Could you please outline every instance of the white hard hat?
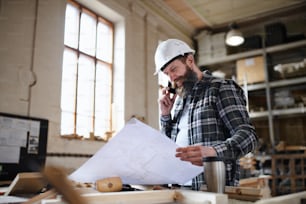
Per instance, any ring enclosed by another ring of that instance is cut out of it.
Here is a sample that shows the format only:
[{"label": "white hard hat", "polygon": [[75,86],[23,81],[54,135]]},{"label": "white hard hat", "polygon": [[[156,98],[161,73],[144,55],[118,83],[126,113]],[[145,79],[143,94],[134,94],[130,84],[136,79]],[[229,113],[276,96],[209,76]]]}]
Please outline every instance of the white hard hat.
[{"label": "white hard hat", "polygon": [[191,49],[186,43],[180,40],[176,39],[168,39],[168,40],[161,42],[158,46],[155,53],[155,60],[156,70],[154,74],[155,75],[168,63],[175,58],[179,56],[183,56],[187,53],[195,53],[195,50]]}]

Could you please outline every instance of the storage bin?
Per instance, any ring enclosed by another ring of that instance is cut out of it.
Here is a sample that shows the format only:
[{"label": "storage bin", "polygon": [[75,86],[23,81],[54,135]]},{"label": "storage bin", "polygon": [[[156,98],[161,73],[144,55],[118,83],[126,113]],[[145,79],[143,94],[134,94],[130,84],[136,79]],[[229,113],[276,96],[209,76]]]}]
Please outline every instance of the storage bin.
[{"label": "storage bin", "polygon": [[286,28],[284,24],[280,22],[276,22],[278,23],[272,23],[265,26],[266,42],[266,46],[271,46],[279,44],[285,43],[287,39],[287,32]]}]

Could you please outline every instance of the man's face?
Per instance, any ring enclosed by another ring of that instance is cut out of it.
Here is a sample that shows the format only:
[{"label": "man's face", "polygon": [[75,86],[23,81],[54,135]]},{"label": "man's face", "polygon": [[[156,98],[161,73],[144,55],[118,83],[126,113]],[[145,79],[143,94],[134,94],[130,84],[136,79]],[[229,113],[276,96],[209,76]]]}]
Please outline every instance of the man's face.
[{"label": "man's face", "polygon": [[184,78],[186,77],[184,77],[186,73],[188,68],[187,68],[185,63],[178,59],[177,59],[168,64],[168,65],[163,71],[163,73],[167,75],[169,77],[170,81],[175,83],[176,87],[180,88],[183,86]]},{"label": "man's face", "polygon": [[163,72],[170,78],[170,81],[175,83],[176,87],[181,89],[183,88],[187,88],[189,89],[192,84],[193,87],[194,82],[197,81],[197,77],[195,72],[185,63],[178,59],[177,59],[172,62],[165,68]]}]

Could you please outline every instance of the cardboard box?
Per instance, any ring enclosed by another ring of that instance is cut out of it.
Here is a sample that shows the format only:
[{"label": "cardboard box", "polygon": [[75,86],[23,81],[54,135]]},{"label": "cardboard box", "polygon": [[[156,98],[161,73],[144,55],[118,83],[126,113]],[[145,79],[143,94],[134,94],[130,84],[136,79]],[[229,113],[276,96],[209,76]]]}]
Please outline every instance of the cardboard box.
[{"label": "cardboard box", "polygon": [[222,33],[217,33],[212,35],[211,37],[212,45],[214,50],[223,49],[227,50],[226,49],[225,39],[226,33],[224,32],[220,32]]},{"label": "cardboard box", "polygon": [[243,84],[245,80],[246,80],[248,84],[263,82],[265,81],[265,71],[264,60],[262,56],[259,56],[255,57],[238,60],[236,61],[236,65],[237,83],[239,84]]},{"label": "cardboard box", "polygon": [[199,53],[203,52],[201,53],[208,53],[212,52],[213,47],[212,40],[212,36],[210,32],[205,30],[206,31],[203,31],[196,36],[195,37],[196,41],[197,39],[198,48],[197,52]]}]

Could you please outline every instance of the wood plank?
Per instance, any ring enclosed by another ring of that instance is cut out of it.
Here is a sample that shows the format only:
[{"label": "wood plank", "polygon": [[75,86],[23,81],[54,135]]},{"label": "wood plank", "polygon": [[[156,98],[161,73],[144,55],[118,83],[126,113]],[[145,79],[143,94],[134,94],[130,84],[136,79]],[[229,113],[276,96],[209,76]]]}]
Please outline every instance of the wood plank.
[{"label": "wood plank", "polygon": [[[247,201],[254,201],[271,197],[271,192],[269,188],[262,188],[246,187],[242,187],[226,186],[225,189],[225,194],[227,194],[229,198],[234,199],[242,200]],[[205,185],[204,184],[201,188],[202,191],[207,191],[207,186]]]},{"label": "wood plank", "polygon": [[91,194],[83,195],[87,202],[91,204],[98,204],[102,203],[109,204],[114,204],[120,202],[124,203],[125,204],[140,204],[145,202],[146,203],[166,203],[173,202],[174,200],[174,191],[163,190],[160,190],[156,191],[148,191],[126,192],[116,192],[97,194]]},{"label": "wood plank", "polygon": [[43,172],[44,177],[46,178],[59,194],[63,195],[63,197],[68,203],[75,204],[87,204],[88,202],[81,196],[80,196],[72,185],[70,181],[68,181],[67,176],[64,172],[64,170],[58,167],[52,166],[46,166]]},{"label": "wood plank", "polygon": [[301,201],[302,199],[306,199],[306,191],[303,192],[295,193],[294,193],[286,195],[273,197],[268,199],[264,199],[256,202],[256,204],[290,204],[299,204],[303,203]]},{"label": "wood plank", "polygon": [[[228,194],[232,194],[243,195],[241,194],[248,195],[252,195],[256,196],[261,195],[262,190],[258,188],[248,187],[238,187],[230,186],[226,186],[225,189],[225,193]],[[201,190],[206,191],[207,191],[207,186],[205,185],[203,185],[201,189]]]},{"label": "wood plank", "polygon": [[46,199],[48,199],[55,198],[57,194],[55,190],[52,189],[52,190],[47,191],[43,193],[39,194],[38,195],[33,197],[27,201],[22,204],[40,204],[41,202],[41,200]]},{"label": "wood plank", "polygon": [[91,204],[101,204],[99,203],[108,204],[113,204],[117,203],[128,204],[141,204],[148,203],[152,204],[157,203],[172,203],[176,202],[181,203],[186,203],[217,204],[221,203],[226,204],[228,203],[228,196],[225,194],[220,194],[205,192],[194,191],[188,190],[151,190],[149,191],[122,192],[103,193],[91,194],[83,195],[87,202]]},{"label": "wood plank", "polygon": [[26,172],[22,173],[18,173],[11,184],[10,185],[8,189],[5,193],[4,195],[6,196],[10,195],[27,194],[35,194],[39,192],[45,187],[46,187],[47,183],[44,179],[41,173],[37,172]]}]

